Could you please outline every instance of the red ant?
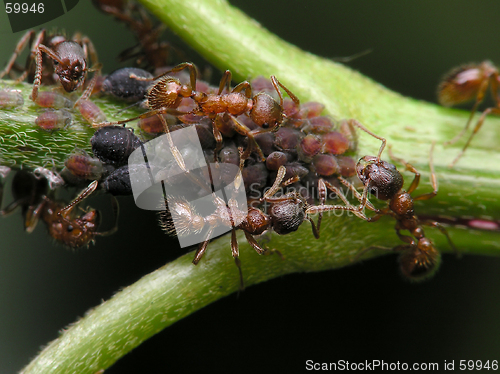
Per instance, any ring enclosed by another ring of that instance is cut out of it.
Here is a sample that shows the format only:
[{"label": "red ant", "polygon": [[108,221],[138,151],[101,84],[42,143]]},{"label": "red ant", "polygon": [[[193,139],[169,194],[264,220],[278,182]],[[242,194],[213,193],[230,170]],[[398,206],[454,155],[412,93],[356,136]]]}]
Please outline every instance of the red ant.
[{"label": "red ant", "polygon": [[[147,102],[150,110],[140,116],[125,120],[113,122],[104,122],[95,127],[107,126],[115,124],[122,124],[137,119],[141,119],[156,115],[162,120],[166,133],[169,133],[168,125],[162,114],[173,114],[182,115],[187,114],[206,115],[212,120],[214,136],[217,142],[216,155],[222,144],[222,136],[219,127],[225,127],[219,114],[227,115],[235,131],[247,137],[251,140],[245,152],[242,156],[242,160],[247,159],[254,147],[264,163],[265,158],[255,139],[255,135],[278,129],[285,118],[283,110],[283,97],[279,88],[283,88],[298,107],[299,99],[277,80],[276,76],[271,76],[271,82],[280,99],[279,103],[266,93],[261,92],[253,96],[250,83],[246,81],[239,84],[230,90],[231,72],[227,70],[220,81],[218,93],[210,94],[195,90],[197,77],[196,68],[193,63],[183,63],[154,78],[131,77],[140,80],[155,80],[147,95]],[[192,98],[198,106],[194,110],[188,113],[183,113],[176,111],[184,98]],[[179,72],[187,68],[190,73],[190,83],[186,85],[182,84],[179,80],[167,74]],[[251,130],[235,118],[243,114],[247,114],[259,128]],[[222,94],[225,87],[229,93]]]},{"label": "red ant", "polygon": [[[254,236],[263,234],[266,230],[272,230],[279,235],[285,235],[297,230],[304,220],[310,220],[314,237],[319,238],[320,219],[316,225],[306,212],[310,207],[304,198],[297,192],[290,192],[278,197],[274,196],[282,185],[286,186],[296,181],[296,177],[283,182],[287,169],[282,165],[278,170],[276,179],[272,187],[256,202],[261,203],[267,202],[271,204],[267,214],[261,210],[252,206],[239,207],[230,199],[228,204],[218,197],[213,198],[216,208],[213,214],[204,217],[199,215],[187,200],[180,198],[169,204],[169,210],[160,212],[160,226],[170,235],[188,236],[208,228],[205,239],[200,245],[193,260],[193,264],[197,265],[205,252],[210,241],[215,228],[221,226],[231,227],[231,250],[240,274],[240,284],[243,289],[243,279],[239,257],[239,251],[235,233],[237,229],[243,230],[248,243],[253,247],[258,254],[262,254],[266,251],[257,242]],[[355,211],[355,207],[335,206],[339,209]],[[325,200],[323,194],[322,205]],[[241,222],[235,226],[234,222]]]},{"label": "red ant", "polygon": [[462,150],[449,166],[453,167],[456,163],[464,154],[474,136],[480,129],[487,115],[491,113],[500,114],[500,94],[499,90],[500,78],[498,69],[489,61],[485,61],[480,64],[473,64],[459,67],[452,70],[443,79],[438,88],[438,99],[441,105],[451,106],[471,101],[475,99],[469,118],[464,129],[454,138],[444,144],[452,144],[459,140],[465,133],[468,129],[475,113],[479,105],[483,100],[489,86],[496,105],[485,109],[477,122],[472,133],[468,139]]},{"label": "red ant", "polygon": [[13,54],[6,67],[0,74],[0,78],[9,73],[12,68],[16,68],[14,64],[18,56],[26,46],[29,41],[35,40],[32,45],[31,50],[24,73],[16,80],[20,81],[24,80],[29,73],[30,63],[33,59],[36,65],[31,99],[36,101],[44,67],[42,59],[43,52],[52,59],[53,69],[66,92],[71,92],[77,89],[82,84],[85,79],[87,72],[96,70],[97,68],[88,69],[87,60],[89,53],[94,63],[97,61],[97,53],[92,43],[89,38],[75,35],[72,40],[66,40],[65,36],[59,35],[47,36],[46,32],[43,28],[36,36],[33,30],[28,31],[20,40],[17,45]]},{"label": "red ant", "polygon": [[15,200],[0,212],[0,216],[12,213],[17,207],[21,205],[24,222],[26,232],[32,232],[40,219],[46,224],[50,236],[59,242],[70,248],[77,248],[87,245],[94,240],[96,236],[104,236],[112,234],[117,230],[117,226],[119,206],[115,198],[111,198],[116,220],[113,228],[105,232],[96,232],[100,221],[99,212],[93,209],[89,209],[81,216],[76,215],[75,207],[96,190],[98,182],[94,181],[86,188],[69,204],[65,205],[51,199],[47,195],[47,181],[44,177],[39,178],[28,172],[22,170],[17,172],[12,183],[12,192]]},{"label": "red ant", "polygon": [[[394,165],[380,159],[387,140],[374,134],[356,121],[352,121],[354,125],[382,142],[377,157],[371,156],[364,156],[358,162],[356,167],[357,175],[365,187],[361,196],[352,184],[340,177],[339,180],[354,193],[360,204],[353,213],[359,217],[369,222],[374,222],[386,215],[392,216],[396,221],[395,229],[398,236],[404,243],[391,249],[401,253],[399,260],[401,270],[403,275],[412,280],[420,280],[432,275],[439,265],[440,254],[429,239],[425,235],[421,225],[428,225],[438,228],[446,237],[454,251],[458,252],[445,228],[437,222],[420,221],[414,211],[414,200],[429,200],[437,195],[438,187],[432,160],[432,147],[430,155],[431,183],[433,188],[432,192],[423,194],[413,198],[410,194],[417,189],[420,181],[420,173],[410,164],[400,159],[392,158],[405,165],[405,169],[416,175],[407,191],[402,189],[404,182],[403,177]],[[368,192],[379,199],[389,201],[384,209],[376,209],[367,198]],[[339,189],[331,184],[326,185],[346,203],[347,207],[352,207]],[[305,211],[308,213],[334,210],[326,205]],[[376,212],[375,216],[368,217],[361,211],[366,207]],[[411,236],[401,234],[400,230],[406,230],[410,232]]]}]

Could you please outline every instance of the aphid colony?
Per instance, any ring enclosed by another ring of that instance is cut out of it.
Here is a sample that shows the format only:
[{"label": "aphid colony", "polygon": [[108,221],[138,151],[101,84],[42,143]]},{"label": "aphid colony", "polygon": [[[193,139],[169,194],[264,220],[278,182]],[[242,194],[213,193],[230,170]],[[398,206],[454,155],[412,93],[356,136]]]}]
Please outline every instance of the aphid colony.
[{"label": "aphid colony", "polygon": [[[333,121],[329,116],[322,116],[323,104],[313,102],[303,103],[275,76],[242,82],[231,89],[231,73],[226,71],[216,88],[198,78],[198,69],[191,63],[186,62],[170,68],[166,67],[168,46],[158,40],[160,29],[155,27],[144,11],[132,2],[96,0],[98,8],[127,24],[137,37],[138,45],[124,52],[121,57],[134,57],[138,65],[162,72],[156,75],[137,67],[121,68],[102,78],[96,52],[89,38],[75,37],[70,41],[57,35],[48,36],[43,30],[36,36],[31,30],[22,38],[0,77],[19,70],[21,80],[32,75],[33,89],[30,98],[37,107],[48,108],[34,122],[43,131],[61,131],[68,127],[76,110],[96,130],[91,140],[92,155],[78,149],[68,156],[62,171],[39,168],[38,172],[18,171],[12,183],[13,202],[0,211],[5,216],[21,206],[26,231],[31,232],[38,221],[42,220],[53,238],[71,248],[88,245],[97,235],[107,235],[117,231],[117,225],[105,232],[98,231],[99,213],[89,208],[80,215],[76,207],[98,189],[111,194],[114,214],[118,219],[118,206],[115,195],[132,195],[130,175],[143,165],[128,165],[129,155],[159,135],[167,136],[167,145],[176,160],[172,166],[192,182],[189,188],[200,194],[205,193],[198,178],[188,171],[189,151],[178,149],[170,134],[188,127],[195,127],[207,164],[216,164],[222,179],[234,180],[234,175],[224,175],[224,164],[232,164],[240,171],[246,194],[245,207],[217,198],[213,199],[213,213],[201,216],[187,199],[177,198],[159,215],[160,225],[168,234],[181,236],[196,232],[207,232],[192,262],[197,265],[207,248],[214,228],[224,225],[231,234],[231,250],[243,282],[235,230],[242,230],[249,244],[261,255],[265,250],[255,237],[269,230],[284,235],[295,232],[306,219],[311,223],[313,236],[319,238],[323,212],[335,210],[349,211],[361,219],[371,222],[386,214],[396,220],[396,234],[405,243],[393,249],[399,252],[402,274],[413,279],[420,279],[431,273],[438,263],[439,253],[423,232],[422,225],[413,210],[413,200],[425,200],[437,195],[437,183],[432,172],[433,193],[412,198],[410,194],[417,188],[420,175],[411,164],[401,163],[416,176],[406,193],[403,189],[403,178],[395,166],[380,159],[386,140],[374,134],[354,120]],[[109,95],[144,108],[144,114],[126,120],[108,121],[91,99],[92,95]],[[357,163],[353,158],[356,151],[358,128],[383,142],[377,157],[365,156]],[[3,90],[0,94],[0,106],[6,110],[25,104],[20,92]],[[68,205],[58,201],[55,194],[62,185],[83,189]],[[77,97],[61,92],[38,90],[40,85],[57,81],[67,93],[85,87],[83,93]],[[25,68],[16,65],[16,58],[30,41],[32,46]],[[359,201],[359,206],[352,205],[341,190],[341,186],[350,190]],[[378,210],[369,199],[369,193],[390,204]],[[330,205],[329,197],[340,197],[344,205]],[[135,119],[139,130],[135,133],[126,125]],[[366,217],[364,207],[375,212],[374,216]],[[363,193],[357,192],[355,185],[363,185]],[[408,230],[411,236],[401,235],[400,230]],[[88,73],[93,71],[95,76],[87,80]],[[89,69],[89,56],[94,66]],[[282,90],[289,96],[285,99]]]}]

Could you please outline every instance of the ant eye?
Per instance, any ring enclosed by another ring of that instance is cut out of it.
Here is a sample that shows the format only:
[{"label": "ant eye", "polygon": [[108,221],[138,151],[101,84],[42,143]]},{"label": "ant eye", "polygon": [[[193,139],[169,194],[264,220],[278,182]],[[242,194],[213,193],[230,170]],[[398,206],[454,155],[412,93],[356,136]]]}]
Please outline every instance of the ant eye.
[{"label": "ant eye", "polygon": [[265,129],[269,128],[269,124],[268,123],[264,123],[262,126],[263,129]]},{"label": "ant eye", "polygon": [[59,63],[56,59],[55,61],[54,59],[53,64],[55,66],[59,65]]},{"label": "ant eye", "polygon": [[67,227],[67,231],[69,232],[72,232],[74,228],[72,225],[68,225]]}]

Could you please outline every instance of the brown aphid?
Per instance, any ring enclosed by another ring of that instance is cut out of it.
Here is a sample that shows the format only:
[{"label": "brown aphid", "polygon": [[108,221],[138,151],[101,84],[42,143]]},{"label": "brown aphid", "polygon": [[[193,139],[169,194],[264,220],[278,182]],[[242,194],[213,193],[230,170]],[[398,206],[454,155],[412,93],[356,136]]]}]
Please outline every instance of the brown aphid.
[{"label": "brown aphid", "polygon": [[86,99],[81,99],[77,101],[76,106],[79,111],[81,115],[89,124],[93,125],[102,122],[106,120],[106,116],[102,110],[94,103],[90,100]]},{"label": "brown aphid", "polygon": [[314,157],[312,163],[317,173],[322,176],[330,176],[336,174],[338,174],[339,170],[339,166],[335,157],[331,155],[325,154],[321,154]]},{"label": "brown aphid", "polygon": [[[357,175],[365,187],[361,196],[350,183],[340,177],[339,180],[350,189],[359,200],[360,204],[355,215],[370,222],[376,221],[383,216],[388,215],[394,218],[396,222],[395,228],[397,236],[405,243],[392,249],[401,253],[399,258],[400,268],[403,275],[408,278],[416,281],[425,279],[432,275],[438,268],[440,259],[440,254],[433,244],[425,235],[422,225],[428,225],[438,228],[446,237],[451,247],[456,251],[456,249],[444,227],[437,222],[420,221],[414,210],[414,200],[427,200],[436,196],[438,191],[437,181],[432,162],[432,148],[430,158],[431,181],[433,192],[423,194],[413,198],[410,194],[417,189],[420,181],[420,173],[410,164],[401,160],[397,160],[405,165],[405,169],[416,175],[407,191],[403,190],[404,178],[394,165],[380,159],[381,154],[385,146],[386,140],[372,133],[359,123],[355,122],[355,126],[382,141],[378,156],[365,156],[360,159],[356,167]],[[368,192],[380,200],[388,201],[387,207],[377,210],[368,199]],[[351,206],[337,187],[326,185],[341,198],[347,206]],[[376,212],[375,216],[368,217],[361,211],[366,207]],[[402,229],[408,231],[411,236],[401,234]],[[329,211],[327,207],[322,211]]]},{"label": "brown aphid", "polygon": [[71,113],[66,110],[63,109],[59,110],[47,110],[39,115],[35,120],[35,124],[42,129],[50,132],[63,129],[70,125],[72,118]]},{"label": "brown aphid", "polygon": [[0,108],[8,109],[22,106],[24,104],[24,100],[22,95],[20,91],[13,90],[9,90],[3,89],[5,90],[0,90]]},{"label": "brown aphid", "polygon": [[455,68],[444,77],[438,88],[438,99],[441,105],[452,106],[475,100],[472,108],[471,113],[464,129],[454,138],[444,144],[452,144],[459,140],[465,133],[468,129],[475,113],[479,105],[484,99],[486,92],[489,86],[493,98],[495,102],[495,106],[484,110],[462,150],[449,166],[452,167],[462,156],[465,152],[474,136],[480,129],[487,115],[492,114],[500,114],[500,106],[499,87],[500,79],[498,70],[490,61],[485,61],[479,64],[471,64]]},{"label": "brown aphid", "polygon": [[301,160],[305,162],[310,162],[312,158],[316,155],[321,152],[321,150],[323,143],[321,138],[312,134],[309,134],[302,139],[298,148],[298,155]]},{"label": "brown aphid", "polygon": [[65,166],[68,171],[74,176],[81,179],[90,180],[98,180],[101,178],[103,171],[103,166],[100,160],[92,157],[88,155],[85,151],[81,150],[77,150],[69,156],[65,161]]},{"label": "brown aphid", "polygon": [[60,94],[50,91],[44,91],[38,93],[37,97],[34,101],[37,105],[42,107],[59,109],[64,108],[73,108],[74,102],[66,97]]},{"label": "brown aphid", "polygon": [[325,153],[329,153],[335,155],[340,155],[344,153],[348,150],[349,146],[349,142],[347,138],[339,132],[333,131],[323,135],[323,147],[322,151]]}]

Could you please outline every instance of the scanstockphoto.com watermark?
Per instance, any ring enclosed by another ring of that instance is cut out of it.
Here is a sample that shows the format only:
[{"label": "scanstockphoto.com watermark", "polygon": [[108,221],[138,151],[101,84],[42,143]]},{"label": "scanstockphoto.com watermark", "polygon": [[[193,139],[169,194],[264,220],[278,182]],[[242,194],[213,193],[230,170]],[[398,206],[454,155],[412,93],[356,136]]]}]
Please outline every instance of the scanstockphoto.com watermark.
[{"label": "scanstockphoto.com watermark", "polygon": [[498,371],[498,360],[445,360],[439,363],[435,362],[430,363],[426,362],[418,362],[410,363],[397,361],[395,362],[389,362],[382,360],[368,360],[355,362],[346,360],[339,360],[335,362],[316,362],[313,360],[306,360],[305,365],[305,369],[309,371],[379,371],[387,372],[388,371],[436,371],[440,372],[445,371],[478,371],[483,370],[490,371]]}]

